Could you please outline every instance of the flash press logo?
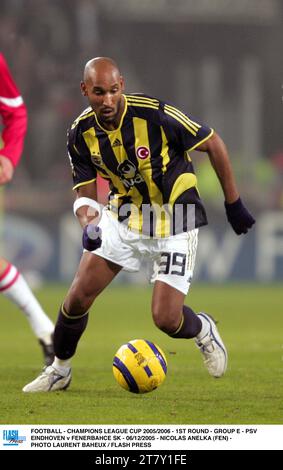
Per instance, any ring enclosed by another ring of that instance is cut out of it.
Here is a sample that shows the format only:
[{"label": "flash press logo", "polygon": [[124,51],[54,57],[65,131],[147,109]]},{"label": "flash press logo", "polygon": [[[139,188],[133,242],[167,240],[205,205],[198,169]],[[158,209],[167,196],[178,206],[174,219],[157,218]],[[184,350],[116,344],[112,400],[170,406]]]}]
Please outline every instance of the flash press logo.
[{"label": "flash press logo", "polygon": [[24,436],[19,436],[19,431],[15,429],[16,430],[11,429],[13,430],[3,430],[3,446],[19,446],[19,444],[22,444],[25,440],[26,442],[26,437]]}]

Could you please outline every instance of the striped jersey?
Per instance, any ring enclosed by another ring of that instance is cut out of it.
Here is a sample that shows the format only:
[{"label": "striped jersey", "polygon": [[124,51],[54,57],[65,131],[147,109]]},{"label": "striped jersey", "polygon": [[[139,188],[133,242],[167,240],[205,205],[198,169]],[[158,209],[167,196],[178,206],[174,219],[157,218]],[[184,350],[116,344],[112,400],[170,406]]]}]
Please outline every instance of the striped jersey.
[{"label": "striped jersey", "polygon": [[89,107],[76,119],[68,132],[68,152],[71,164],[75,189],[95,181],[98,174],[109,182],[110,189],[108,207],[120,222],[126,222],[129,228],[151,236],[159,236],[164,237],[189,230],[207,224],[206,214],[197,189],[197,181],[189,152],[211,137],[213,130],[197,121],[177,108],[160,100],[141,94],[124,94],[125,108],[118,128],[114,130],[107,130],[100,124],[94,111]]}]

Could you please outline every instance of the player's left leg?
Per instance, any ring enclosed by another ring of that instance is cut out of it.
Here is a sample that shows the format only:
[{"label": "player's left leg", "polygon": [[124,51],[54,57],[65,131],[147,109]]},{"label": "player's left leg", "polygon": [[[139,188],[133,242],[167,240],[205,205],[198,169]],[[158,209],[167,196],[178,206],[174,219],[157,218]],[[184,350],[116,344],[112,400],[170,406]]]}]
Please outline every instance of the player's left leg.
[{"label": "player's left leg", "polygon": [[185,294],[163,281],[158,280],[155,282],[152,299],[152,314],[155,325],[160,329],[171,336],[178,338],[194,338],[199,334],[202,328],[202,323],[201,321],[191,308],[184,305]]},{"label": "player's left leg", "polygon": [[210,316],[204,313],[197,314],[189,307],[184,304],[185,294],[179,290],[162,281],[158,280],[155,282],[152,300],[152,311],[153,319],[157,327],[173,338],[185,338],[187,339],[194,338],[197,346],[200,350],[203,356],[205,365],[212,376],[216,377],[220,377],[225,373],[227,366],[227,351],[217,329],[215,322]]},{"label": "player's left leg", "polygon": [[52,336],[54,329],[54,325],[45,313],[37,300],[31,290],[24,278],[14,265],[13,265],[0,256],[0,292],[7,298],[17,305],[24,314],[29,322],[32,329],[42,348],[46,365],[50,365],[53,361],[54,356]]},{"label": "player's left leg", "polygon": [[198,228],[185,233],[181,233],[163,240],[158,241],[158,250],[159,255],[155,257],[152,281],[155,283],[152,304],[153,319],[158,327],[174,338],[194,338],[196,344],[203,356],[205,365],[211,375],[215,377],[220,377],[225,373],[227,366],[227,353],[214,321],[210,316],[204,313],[196,314],[192,309],[184,304],[184,299],[188,292],[193,274],[198,240]]}]

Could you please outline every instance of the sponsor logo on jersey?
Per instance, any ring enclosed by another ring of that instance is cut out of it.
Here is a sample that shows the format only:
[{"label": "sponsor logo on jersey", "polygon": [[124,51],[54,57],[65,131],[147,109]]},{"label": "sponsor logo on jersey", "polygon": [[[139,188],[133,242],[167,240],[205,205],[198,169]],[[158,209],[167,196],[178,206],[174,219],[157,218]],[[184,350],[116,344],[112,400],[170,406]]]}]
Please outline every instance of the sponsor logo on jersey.
[{"label": "sponsor logo on jersey", "polygon": [[125,187],[128,189],[132,187],[136,184],[143,182],[144,180],[140,174],[139,174],[135,165],[131,161],[127,160],[126,160],[121,163],[117,166],[118,173]]}]

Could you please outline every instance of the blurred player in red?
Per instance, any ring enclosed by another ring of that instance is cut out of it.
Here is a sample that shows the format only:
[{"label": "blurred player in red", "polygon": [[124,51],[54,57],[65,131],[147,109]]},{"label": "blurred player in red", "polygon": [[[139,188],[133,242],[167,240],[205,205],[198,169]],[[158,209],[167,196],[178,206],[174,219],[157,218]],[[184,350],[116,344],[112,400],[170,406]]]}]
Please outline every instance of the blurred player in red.
[{"label": "blurred player in red", "polygon": [[[0,52],[0,115],[2,119],[3,126],[2,137],[2,147],[0,144],[0,186],[4,185],[10,181],[13,177],[14,171],[20,159],[22,153],[27,126],[27,114],[26,107],[8,68],[7,64],[2,54]],[[17,305],[26,316],[35,335],[38,339],[43,351],[45,363],[48,365],[53,362],[53,346],[52,337],[54,329],[54,325],[44,312],[20,272],[8,261],[0,256],[0,292]]]}]

